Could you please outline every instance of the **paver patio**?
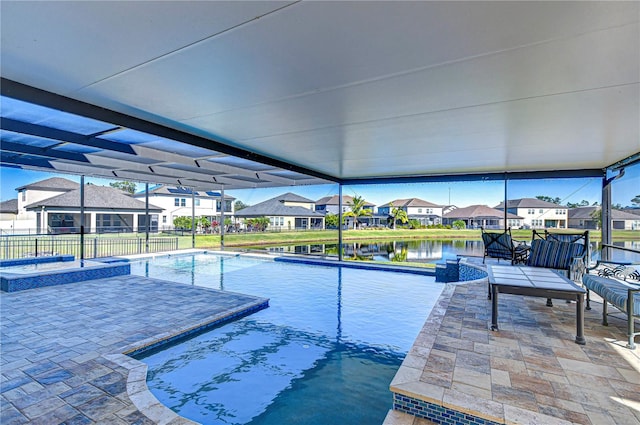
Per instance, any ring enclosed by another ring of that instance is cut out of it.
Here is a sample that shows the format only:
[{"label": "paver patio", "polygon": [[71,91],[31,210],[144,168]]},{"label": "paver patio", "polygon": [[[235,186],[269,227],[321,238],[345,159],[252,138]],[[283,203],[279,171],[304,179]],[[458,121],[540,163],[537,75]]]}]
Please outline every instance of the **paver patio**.
[{"label": "paver patio", "polygon": [[[592,310],[585,312],[585,328],[586,346],[575,344],[575,303],[569,304],[557,299],[552,307],[546,307],[546,299],[502,294],[500,300],[500,332],[490,331],[491,301],[487,300],[486,281],[459,285],[446,289],[418,337],[391,385],[393,392],[500,423],[515,424],[591,424],[595,425],[640,424],[640,350],[626,349],[626,320],[611,319],[609,327],[601,326],[602,303],[599,299],[592,303]],[[432,422],[391,410],[384,425],[423,425]]]},{"label": "paver patio", "polygon": [[[121,353],[196,326],[210,323],[236,312],[254,308],[267,301],[260,298],[167,282],[135,276],[125,276],[1,294],[1,424],[115,424],[190,423],[157,403],[143,385],[147,368]],[[135,406],[144,406],[144,414]]]},{"label": "paver patio", "polygon": [[[546,307],[544,299],[506,295],[501,296],[500,332],[490,332],[491,302],[486,300],[486,282],[448,285],[391,385],[394,391],[505,423],[568,424],[640,424],[640,350],[625,349],[625,321],[612,319],[608,328],[600,324],[601,304],[595,302],[585,316],[586,346],[575,345],[575,305],[557,301],[553,308]],[[146,366],[122,354],[131,349],[220,318],[230,313],[262,304],[265,299],[132,276],[126,276],[12,293],[0,293],[2,346],[0,403],[2,424],[92,424],[182,424],[191,422],[164,408],[145,388]],[[431,422],[391,410],[384,424],[423,425]]]}]

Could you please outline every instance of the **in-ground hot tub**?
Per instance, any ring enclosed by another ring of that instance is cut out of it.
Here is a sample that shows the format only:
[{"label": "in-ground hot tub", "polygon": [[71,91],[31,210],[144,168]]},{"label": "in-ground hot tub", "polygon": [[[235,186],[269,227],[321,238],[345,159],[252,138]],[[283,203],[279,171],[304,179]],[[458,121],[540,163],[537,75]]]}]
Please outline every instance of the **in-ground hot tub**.
[{"label": "in-ground hot tub", "polygon": [[76,282],[130,274],[130,265],[127,261],[107,262],[84,260],[73,260],[73,256],[59,256],[65,258],[41,257],[34,257],[11,260],[3,260],[0,264],[0,289],[5,292],[13,292],[47,286],[59,285]]}]

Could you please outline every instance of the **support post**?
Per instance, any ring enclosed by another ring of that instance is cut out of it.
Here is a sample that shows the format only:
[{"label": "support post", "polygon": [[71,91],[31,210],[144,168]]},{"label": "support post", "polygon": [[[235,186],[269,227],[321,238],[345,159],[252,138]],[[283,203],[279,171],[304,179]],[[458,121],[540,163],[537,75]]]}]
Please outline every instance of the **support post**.
[{"label": "support post", "polygon": [[85,195],[84,191],[85,187],[84,175],[81,175],[80,184],[80,260],[84,260],[84,250],[85,214],[84,195]]},{"label": "support post", "polygon": [[505,173],[504,178],[504,228],[505,232],[508,227],[507,223],[508,223],[507,219],[508,213],[508,180],[507,173]]},{"label": "support post", "polygon": [[[607,172],[606,170],[603,179],[601,209],[601,243],[604,245],[611,245],[612,241],[611,228],[611,184],[615,177],[611,178],[607,176]],[[601,259],[605,261],[610,261],[610,249],[603,247],[601,251]]]},{"label": "support post", "polygon": [[150,226],[149,203],[149,186],[148,181],[145,185],[145,241],[145,252],[149,254],[149,238]]},{"label": "support post", "polygon": [[191,231],[192,235],[192,248],[195,248],[195,189],[191,187],[192,213],[192,227]]},{"label": "support post", "polygon": [[342,224],[343,216],[343,201],[342,190],[343,188],[341,183],[339,183],[339,199],[338,230],[339,228],[338,237],[338,260],[343,262],[343,228]]},{"label": "support post", "polygon": [[224,225],[225,220],[224,216],[225,208],[224,189],[224,185],[221,188],[221,217],[220,230],[221,228],[220,236],[220,240],[221,250],[224,250],[224,245],[225,227],[225,223]]}]

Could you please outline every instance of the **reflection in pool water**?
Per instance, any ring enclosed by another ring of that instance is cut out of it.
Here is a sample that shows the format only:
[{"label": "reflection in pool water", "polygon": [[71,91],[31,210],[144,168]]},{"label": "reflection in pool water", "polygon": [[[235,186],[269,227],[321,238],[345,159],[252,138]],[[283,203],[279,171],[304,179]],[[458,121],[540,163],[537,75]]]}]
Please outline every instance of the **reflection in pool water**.
[{"label": "reflection in pool water", "polygon": [[202,254],[158,259],[132,264],[132,273],[271,298],[269,308],[144,358],[149,367],[148,385],[159,400],[183,416],[203,423],[220,424],[325,424],[332,423],[355,424],[382,423],[391,403],[390,382],[444,287],[427,276],[377,271],[283,263],[240,257],[224,257]]}]

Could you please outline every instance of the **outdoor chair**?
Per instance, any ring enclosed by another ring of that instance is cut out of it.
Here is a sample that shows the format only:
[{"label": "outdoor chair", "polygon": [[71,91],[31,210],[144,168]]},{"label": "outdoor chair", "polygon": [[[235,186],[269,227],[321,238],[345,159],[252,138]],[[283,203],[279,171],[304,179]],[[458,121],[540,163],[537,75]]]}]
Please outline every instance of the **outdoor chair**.
[{"label": "outdoor chair", "polygon": [[560,272],[573,281],[579,282],[589,262],[589,248],[590,244],[588,231],[576,233],[562,233],[550,232],[546,229],[543,234],[533,229],[530,254],[527,260],[526,265],[534,267],[542,267],[554,269]]},{"label": "outdoor chair", "polygon": [[484,246],[483,264],[485,261],[486,257],[495,258],[499,260],[504,259],[509,260],[511,264],[524,263],[527,259],[530,247],[526,243],[519,241],[513,241],[509,227],[504,232],[488,232],[481,228],[481,233]]}]

